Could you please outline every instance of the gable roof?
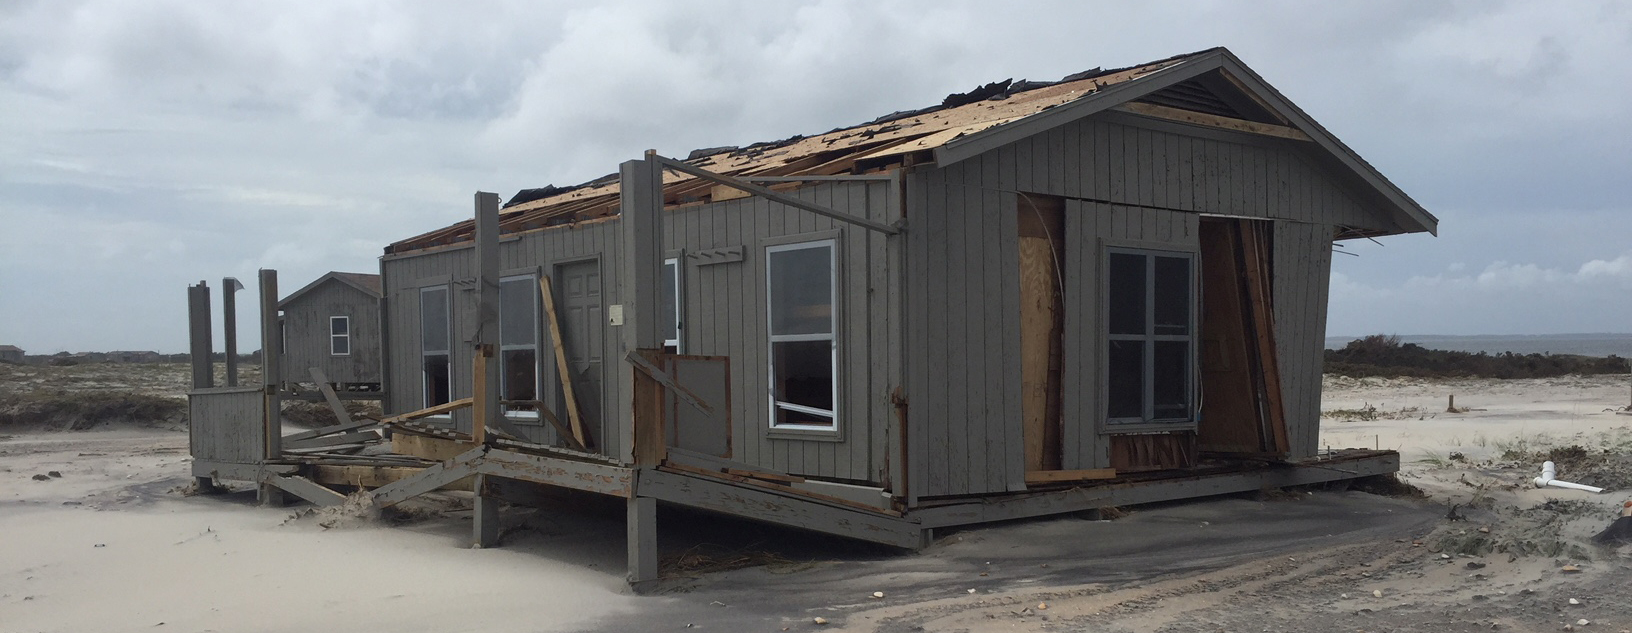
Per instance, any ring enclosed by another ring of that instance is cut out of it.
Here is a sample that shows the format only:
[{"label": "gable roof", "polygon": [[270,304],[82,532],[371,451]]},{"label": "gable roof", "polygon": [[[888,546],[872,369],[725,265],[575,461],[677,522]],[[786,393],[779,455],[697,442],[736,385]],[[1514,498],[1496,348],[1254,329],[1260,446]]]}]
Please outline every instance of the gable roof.
[{"label": "gable roof", "polygon": [[[692,151],[685,162],[710,171],[731,176],[820,176],[863,173],[927,161],[946,166],[1007,144],[1135,100],[1176,105],[1181,109],[1267,125],[1307,136],[1339,167],[1375,193],[1374,199],[1407,231],[1437,232],[1436,219],[1229,52],[1221,47],[1119,69],[1085,71],[1054,82],[1005,81],[984,85],[971,92],[951,95],[939,106],[888,114],[866,123],[813,136],[738,147],[722,147]],[[511,233],[608,217],[619,213],[619,177],[615,173],[580,185],[523,190],[500,213],[500,233]],[[667,169],[663,175],[665,205],[680,205],[712,201],[715,183]],[[386,254],[472,240],[473,221],[467,220],[387,246]],[[796,188],[796,182],[771,187]]]},{"label": "gable roof", "polygon": [[279,301],[278,305],[280,309],[323,284],[332,280],[352,287],[376,299],[383,297],[383,289],[380,275],[372,274],[332,271],[322,276]]},{"label": "gable roof", "polygon": [[13,345],[0,345],[0,352],[23,352],[24,350],[20,348]]}]

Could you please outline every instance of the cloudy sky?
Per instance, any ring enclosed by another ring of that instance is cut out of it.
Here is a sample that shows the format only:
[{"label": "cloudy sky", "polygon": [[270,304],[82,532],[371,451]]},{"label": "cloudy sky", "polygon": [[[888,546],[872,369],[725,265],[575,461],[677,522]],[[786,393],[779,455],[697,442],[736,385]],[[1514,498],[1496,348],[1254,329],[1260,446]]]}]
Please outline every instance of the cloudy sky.
[{"label": "cloudy sky", "polygon": [[[1120,66],[1225,45],[1441,219],[1441,237],[1407,236],[1351,244],[1334,264],[1330,335],[1623,332],[1632,326],[1632,3],[1475,1],[1023,3],[1000,11],[994,2],[663,2],[639,3],[129,2],[0,0],[0,339],[37,353],[117,349],[185,350],[185,285],[234,275],[252,286],[240,303],[252,307],[255,269],[277,268],[288,291],[328,270],[373,271],[385,243],[469,217],[471,193],[584,182],[649,148],[681,156],[689,149],[814,133],[931,103],[989,80],[1008,78],[1054,79],[1086,68]],[[253,308],[241,310],[242,350],[258,348]]]}]

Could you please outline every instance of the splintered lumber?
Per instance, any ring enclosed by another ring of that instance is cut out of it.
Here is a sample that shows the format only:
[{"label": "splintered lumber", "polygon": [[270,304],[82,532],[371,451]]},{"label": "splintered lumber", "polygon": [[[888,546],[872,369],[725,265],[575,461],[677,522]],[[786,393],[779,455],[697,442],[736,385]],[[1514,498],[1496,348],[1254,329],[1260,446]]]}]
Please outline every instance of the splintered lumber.
[{"label": "splintered lumber", "polygon": [[550,336],[557,367],[557,372],[562,388],[570,424],[571,435],[579,446],[588,447],[588,441],[569,369],[566,353],[562,339],[562,332],[557,314],[551,279],[549,275],[540,275],[541,298],[545,309]]},{"label": "splintered lumber", "polygon": [[434,490],[476,474],[476,466],[487,453],[487,446],[478,446],[454,458],[429,467],[413,475],[374,490],[373,495],[377,506],[386,507]]},{"label": "splintered lumber", "polygon": [[284,476],[273,475],[263,478],[262,483],[270,484],[321,507],[340,505],[345,502],[346,496],[298,475]]},{"label": "splintered lumber", "polygon": [[445,461],[465,452],[474,447],[474,443],[457,441],[448,439],[407,434],[398,434],[392,438],[391,450],[397,454],[436,461]]},{"label": "splintered lumber", "polygon": [[351,422],[351,418],[331,386],[325,372],[320,367],[310,367],[309,372],[331,410],[335,414],[338,425]]},{"label": "splintered lumber", "polygon": [[400,434],[414,434],[468,442],[472,439],[469,435],[450,429],[426,425],[411,421],[392,426],[394,431],[393,436]]},{"label": "splintered lumber", "polygon": [[680,398],[706,415],[713,415],[713,407],[709,405],[694,393],[677,383],[673,377],[636,351],[632,350],[626,354],[626,360],[636,368]]},{"label": "splintered lumber", "polygon": [[[364,488],[379,488],[418,474],[423,471],[422,467],[351,465],[314,465],[312,469],[312,478],[319,483],[330,485],[349,485]],[[444,485],[441,490],[470,490],[468,479]]]},{"label": "splintered lumber", "polygon": [[659,466],[657,470],[678,474],[699,476],[733,483],[762,490],[770,490],[792,497],[802,498],[830,505],[898,517],[903,516],[900,512],[830,495],[790,487],[781,483],[774,483],[756,478],[670,462]]},{"label": "splintered lumber", "polygon": [[1025,480],[1028,485],[1038,484],[1072,482],[1078,481],[1112,479],[1117,478],[1117,470],[1110,468],[1100,469],[1066,470],[1036,471],[1028,471],[1025,476]]},{"label": "splintered lumber", "polygon": [[282,440],[285,444],[298,442],[314,438],[361,429],[375,425],[380,422],[375,419],[365,419],[343,424],[339,424],[282,436]]},{"label": "splintered lumber", "polygon": [[471,406],[473,402],[472,398],[464,398],[404,414],[388,417],[379,422],[383,425],[394,425],[409,421],[431,416],[438,415]]},{"label": "splintered lumber", "polygon": [[330,447],[358,443],[368,443],[380,440],[380,435],[373,430],[356,432],[291,441],[286,438],[283,445],[286,451],[291,450]]},{"label": "splintered lumber", "polygon": [[805,478],[797,476],[734,468],[727,468],[723,472],[733,475],[758,479],[775,482],[790,483],[801,483],[805,481]]},{"label": "splintered lumber", "polygon": [[[545,406],[543,402],[535,400],[505,400],[500,403],[509,406],[519,405],[530,406],[552,425],[562,440],[568,442],[569,446],[576,450],[588,450],[585,446],[579,444],[569,428],[555,413]],[[524,436],[517,435],[517,439],[525,440]]]}]

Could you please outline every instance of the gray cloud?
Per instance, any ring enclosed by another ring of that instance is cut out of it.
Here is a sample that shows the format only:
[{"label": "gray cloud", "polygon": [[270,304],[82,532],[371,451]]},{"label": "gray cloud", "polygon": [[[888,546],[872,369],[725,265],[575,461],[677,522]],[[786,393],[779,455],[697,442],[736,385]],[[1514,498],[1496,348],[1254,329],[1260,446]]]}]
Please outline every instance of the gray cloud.
[{"label": "gray cloud", "polygon": [[651,147],[667,153],[813,133],[938,101],[944,94],[1005,77],[1055,78],[1094,66],[1125,65],[1219,45],[1227,46],[1444,220],[1441,239],[1411,236],[1349,246],[1362,257],[1337,256],[1331,329],[1334,333],[1622,330],[1619,277],[1587,272],[1625,262],[1632,132],[1632,8],[1623,3],[1423,2],[1232,3],[1035,3],[997,11],[990,3],[496,2],[470,4],[122,2],[89,0],[0,4],[0,273],[0,340],[30,349],[184,348],[183,285],[273,266],[295,287],[329,269],[369,271],[385,243],[468,217],[470,193],[586,181]]}]

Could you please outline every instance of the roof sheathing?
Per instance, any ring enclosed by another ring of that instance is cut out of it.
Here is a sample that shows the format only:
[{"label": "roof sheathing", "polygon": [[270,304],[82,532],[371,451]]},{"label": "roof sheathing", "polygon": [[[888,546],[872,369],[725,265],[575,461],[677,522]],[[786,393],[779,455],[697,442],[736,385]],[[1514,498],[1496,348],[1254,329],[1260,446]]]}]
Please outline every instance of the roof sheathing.
[{"label": "roof sheathing", "polygon": [[[1137,79],[1209,52],[1203,51],[1122,69],[1092,73],[1081,79],[1058,83],[944,109],[932,108],[902,117],[884,116],[876,122],[837,130],[811,137],[798,137],[703,155],[685,162],[713,172],[733,176],[803,176],[857,173],[857,164],[898,162],[911,153],[931,150],[959,138],[998,127],[1071,102],[1109,86]],[[619,184],[614,174],[550,196],[505,208],[500,215],[500,233],[513,233],[617,215],[619,200]],[[663,174],[665,205],[707,202],[711,197],[713,183],[667,170]],[[469,220],[394,243],[385,250],[389,254],[472,240],[473,221]]]}]

